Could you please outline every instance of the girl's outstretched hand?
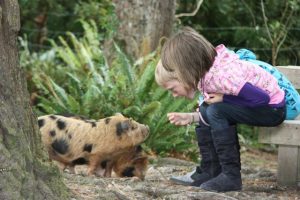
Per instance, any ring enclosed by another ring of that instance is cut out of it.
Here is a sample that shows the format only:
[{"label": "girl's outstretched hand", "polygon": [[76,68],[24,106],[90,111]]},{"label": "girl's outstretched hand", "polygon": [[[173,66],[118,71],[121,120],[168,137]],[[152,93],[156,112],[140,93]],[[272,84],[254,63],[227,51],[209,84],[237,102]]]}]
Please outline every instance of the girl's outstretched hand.
[{"label": "girl's outstretched hand", "polygon": [[171,112],[173,113],[168,113],[167,116],[170,122],[171,123],[175,125],[180,126],[187,125],[193,122],[193,118],[192,113],[185,113]]}]

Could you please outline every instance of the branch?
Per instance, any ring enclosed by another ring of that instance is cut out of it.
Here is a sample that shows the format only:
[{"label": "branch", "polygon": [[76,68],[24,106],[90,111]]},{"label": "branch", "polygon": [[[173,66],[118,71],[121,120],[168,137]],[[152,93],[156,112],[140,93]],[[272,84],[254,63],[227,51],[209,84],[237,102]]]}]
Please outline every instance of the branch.
[{"label": "branch", "polygon": [[198,11],[200,7],[203,2],[203,0],[199,0],[197,4],[197,6],[195,10],[191,13],[182,13],[175,15],[175,18],[179,18],[185,16],[195,16]]},{"label": "branch", "polygon": [[273,41],[269,28],[267,24],[267,16],[266,18],[264,7],[263,0],[261,0],[261,7],[263,16],[264,22],[268,35],[271,42],[273,43]]},{"label": "branch", "polygon": [[279,44],[276,49],[276,53],[275,51],[276,55],[277,55],[280,49],[280,48],[286,39],[287,35],[287,33],[285,34],[284,35],[280,42],[279,43]]},{"label": "branch", "polygon": [[278,54],[280,48],[283,44],[286,39],[287,35],[288,35],[288,31],[287,31],[290,26],[292,25],[291,18],[292,17],[294,12],[293,13],[293,9],[287,18],[286,21],[286,22],[284,26],[285,30],[282,32],[284,32],[281,40],[277,48],[276,54]]},{"label": "branch", "polygon": [[249,5],[243,0],[241,0],[243,4],[244,4],[246,8],[250,13],[251,17],[253,21],[253,26],[255,27],[256,26],[256,22],[255,17]]},{"label": "branch", "polygon": [[286,14],[288,11],[289,6],[289,2],[287,1],[286,0],[284,11],[283,11],[280,19],[280,23],[282,24]]}]

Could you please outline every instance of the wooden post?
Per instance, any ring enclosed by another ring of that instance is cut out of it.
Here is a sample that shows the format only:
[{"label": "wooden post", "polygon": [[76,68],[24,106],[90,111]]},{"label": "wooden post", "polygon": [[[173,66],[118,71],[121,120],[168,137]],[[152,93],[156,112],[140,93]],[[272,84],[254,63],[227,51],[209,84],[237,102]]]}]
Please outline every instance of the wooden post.
[{"label": "wooden post", "polygon": [[295,146],[279,145],[278,150],[278,175],[277,180],[279,185],[290,186],[300,186],[300,165],[300,148],[297,146]]}]

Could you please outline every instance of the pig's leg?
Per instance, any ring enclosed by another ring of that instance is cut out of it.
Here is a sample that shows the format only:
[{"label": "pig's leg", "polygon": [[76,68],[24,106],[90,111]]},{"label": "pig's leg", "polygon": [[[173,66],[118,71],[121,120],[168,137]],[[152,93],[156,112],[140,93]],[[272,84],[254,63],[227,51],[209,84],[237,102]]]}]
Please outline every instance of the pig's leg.
[{"label": "pig's leg", "polygon": [[88,169],[88,175],[90,176],[94,175],[99,164],[100,160],[99,156],[95,155],[91,155],[89,160]]}]

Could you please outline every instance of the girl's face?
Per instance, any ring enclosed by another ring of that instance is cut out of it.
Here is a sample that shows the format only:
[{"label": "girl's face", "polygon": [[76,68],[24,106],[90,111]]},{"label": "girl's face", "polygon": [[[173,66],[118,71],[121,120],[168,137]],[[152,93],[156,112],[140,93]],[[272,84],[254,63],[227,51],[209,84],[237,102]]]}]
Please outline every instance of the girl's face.
[{"label": "girl's face", "polygon": [[195,91],[191,89],[191,90],[186,89],[178,80],[169,80],[171,81],[167,81],[163,86],[164,88],[168,90],[172,93],[173,97],[185,97],[191,99],[193,99],[195,94]]}]

